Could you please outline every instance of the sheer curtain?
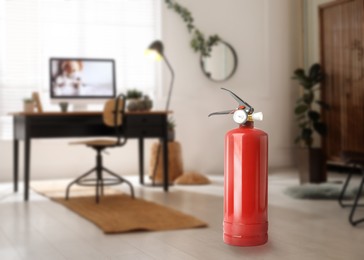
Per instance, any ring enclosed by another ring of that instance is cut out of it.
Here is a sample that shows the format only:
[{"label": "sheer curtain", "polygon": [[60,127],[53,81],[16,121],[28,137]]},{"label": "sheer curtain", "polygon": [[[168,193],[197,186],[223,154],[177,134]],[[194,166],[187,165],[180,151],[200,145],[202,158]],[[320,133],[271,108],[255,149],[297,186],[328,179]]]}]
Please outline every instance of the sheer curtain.
[{"label": "sheer curtain", "polygon": [[113,58],[116,62],[116,79],[118,92],[124,92],[128,89],[136,88],[153,97],[160,95],[159,83],[160,79],[158,69],[155,64],[144,57],[144,50],[153,40],[159,38],[160,32],[160,0],[0,0],[0,139],[10,138],[12,134],[10,112],[22,110],[22,100],[30,96],[33,91],[40,91],[43,104],[47,107],[49,103],[49,57],[58,57]]}]

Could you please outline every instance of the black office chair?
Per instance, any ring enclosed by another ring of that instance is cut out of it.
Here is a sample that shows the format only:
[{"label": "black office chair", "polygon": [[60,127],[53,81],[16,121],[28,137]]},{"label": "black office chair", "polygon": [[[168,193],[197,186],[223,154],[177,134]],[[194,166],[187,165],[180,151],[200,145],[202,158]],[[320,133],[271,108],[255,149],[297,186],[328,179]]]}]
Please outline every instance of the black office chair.
[{"label": "black office chair", "polygon": [[[70,143],[73,144],[82,144],[95,150],[97,154],[96,157],[96,166],[70,183],[67,187],[66,192],[66,200],[68,200],[71,186],[75,184],[82,186],[95,186],[96,190],[96,198],[95,196],[96,203],[99,203],[100,198],[100,194],[103,195],[104,186],[115,185],[125,183],[130,186],[131,193],[131,197],[134,198],[134,190],[132,184],[127,180],[104,167],[103,165],[101,152],[108,148],[114,148],[124,146],[127,140],[127,138],[121,136],[121,127],[124,121],[125,101],[125,95],[119,95],[119,96],[106,102],[103,113],[103,118],[104,124],[115,129],[115,138],[111,139],[104,139],[92,140]],[[87,177],[96,171],[96,178],[89,178]],[[106,179],[103,175],[103,171],[110,175],[110,177]]]},{"label": "black office chair", "polygon": [[[363,207],[364,205],[358,203],[360,198],[362,194],[364,183],[364,153],[358,152],[345,151],[343,152],[342,152],[341,156],[344,160],[348,166],[351,166],[351,170],[349,172],[346,180],[344,184],[340,195],[338,201],[340,206],[343,207],[351,207],[351,211],[349,216],[349,220],[350,224],[354,226],[361,222],[364,222],[364,218],[354,220],[354,215],[357,208],[358,207]],[[362,177],[359,187],[359,188],[355,197],[354,202],[353,204],[345,203],[343,201],[344,196],[351,178],[354,172],[354,169],[359,169],[357,168],[361,169]]]}]

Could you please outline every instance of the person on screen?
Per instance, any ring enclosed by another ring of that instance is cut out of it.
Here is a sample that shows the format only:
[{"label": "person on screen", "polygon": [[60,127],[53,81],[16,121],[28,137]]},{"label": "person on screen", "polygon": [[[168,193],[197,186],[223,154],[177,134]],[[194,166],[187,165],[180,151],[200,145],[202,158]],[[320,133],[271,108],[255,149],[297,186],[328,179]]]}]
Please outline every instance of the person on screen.
[{"label": "person on screen", "polygon": [[80,89],[83,84],[82,81],[82,75],[83,65],[82,61],[75,61],[68,60],[61,62],[59,75],[55,77],[53,84],[53,88],[55,96],[78,96],[80,93]]}]

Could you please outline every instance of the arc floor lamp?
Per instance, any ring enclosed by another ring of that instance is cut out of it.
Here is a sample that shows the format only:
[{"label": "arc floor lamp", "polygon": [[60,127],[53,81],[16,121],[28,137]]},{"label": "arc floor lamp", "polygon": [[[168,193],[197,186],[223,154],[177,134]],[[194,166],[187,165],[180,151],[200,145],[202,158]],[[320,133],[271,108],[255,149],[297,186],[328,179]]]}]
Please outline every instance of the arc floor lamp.
[{"label": "arc floor lamp", "polygon": [[[164,53],[164,48],[163,44],[160,40],[156,40],[150,44],[147,50],[147,54],[154,57],[157,60],[164,60],[171,74],[171,80],[169,88],[168,93],[165,110],[168,114],[170,103],[173,87],[175,74],[173,69],[166,56]],[[152,185],[155,186],[155,177],[158,164],[159,160],[159,156],[160,152],[161,144],[158,146],[155,164],[153,169],[152,180]],[[168,160],[168,157],[163,159]]]}]

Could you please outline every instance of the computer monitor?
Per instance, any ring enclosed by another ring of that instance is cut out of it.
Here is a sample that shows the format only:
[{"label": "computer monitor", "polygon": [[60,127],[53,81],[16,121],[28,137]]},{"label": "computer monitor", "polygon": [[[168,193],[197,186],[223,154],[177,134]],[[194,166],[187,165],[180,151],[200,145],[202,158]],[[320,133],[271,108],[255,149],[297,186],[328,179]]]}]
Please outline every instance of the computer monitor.
[{"label": "computer monitor", "polygon": [[116,88],[115,63],[113,59],[71,58],[50,58],[50,95],[52,103],[67,102],[69,103],[86,105],[95,101],[103,101],[116,96]]}]

